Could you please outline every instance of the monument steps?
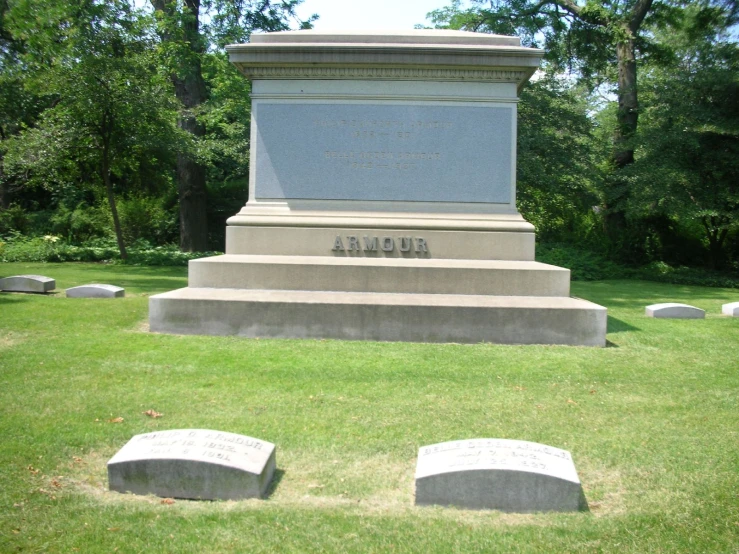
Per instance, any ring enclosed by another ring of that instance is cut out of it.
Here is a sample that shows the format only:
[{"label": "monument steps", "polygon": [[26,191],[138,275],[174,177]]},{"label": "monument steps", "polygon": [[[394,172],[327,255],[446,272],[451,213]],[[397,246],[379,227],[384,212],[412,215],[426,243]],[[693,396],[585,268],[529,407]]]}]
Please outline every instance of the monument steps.
[{"label": "monument steps", "polygon": [[584,300],[567,297],[468,295],[456,294],[408,294],[364,292],[236,289],[188,287],[150,297],[150,331],[183,334],[233,335],[256,338],[301,338],[387,341],[531,344],[561,344],[591,346],[605,346],[606,309]]},{"label": "monument steps", "polygon": [[189,265],[189,286],[199,288],[263,289],[426,294],[453,294],[516,296],[568,296],[570,288],[570,272],[566,269],[532,261],[432,259],[406,258],[244,255],[226,254],[219,256],[191,261]]}]

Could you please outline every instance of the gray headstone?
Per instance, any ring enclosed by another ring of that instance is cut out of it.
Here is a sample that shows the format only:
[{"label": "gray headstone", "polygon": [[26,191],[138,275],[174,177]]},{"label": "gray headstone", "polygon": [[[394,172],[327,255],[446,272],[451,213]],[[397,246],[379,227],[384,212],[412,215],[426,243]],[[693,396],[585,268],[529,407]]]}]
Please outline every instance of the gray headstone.
[{"label": "gray headstone", "polygon": [[38,275],[19,275],[0,279],[0,290],[7,292],[45,293],[55,289],[55,279]]},{"label": "gray headstone", "polygon": [[275,445],[252,437],[220,431],[193,429],[183,429],[154,432],[135,436],[108,461],[109,489],[115,491],[175,498],[214,500],[235,500],[249,498],[262,498],[267,491],[275,470]]},{"label": "gray headstone", "polygon": [[472,439],[441,443],[420,448],[416,472],[416,504],[451,506],[472,509],[493,509],[508,512],[576,511],[587,508],[579,479],[570,452],[534,442],[502,439]]},{"label": "gray headstone", "polygon": [[739,317],[739,302],[735,302],[731,303],[725,304],[722,307],[722,314],[735,317]]},{"label": "gray headstone", "polygon": [[696,307],[685,304],[677,303],[662,303],[651,305],[646,307],[646,316],[656,318],[687,319],[705,319],[705,311]]},{"label": "gray headstone", "polygon": [[108,284],[88,284],[66,289],[66,296],[72,298],[107,298],[124,297],[126,290],[120,287]]}]

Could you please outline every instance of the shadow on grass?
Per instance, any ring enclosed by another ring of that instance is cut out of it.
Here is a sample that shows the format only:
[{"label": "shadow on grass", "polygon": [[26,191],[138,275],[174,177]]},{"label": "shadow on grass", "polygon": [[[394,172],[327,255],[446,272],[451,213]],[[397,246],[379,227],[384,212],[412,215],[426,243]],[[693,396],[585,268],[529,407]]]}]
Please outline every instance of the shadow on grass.
[{"label": "shadow on grass", "polygon": [[275,469],[271,482],[269,486],[264,495],[264,499],[270,498],[276,490],[279,484],[285,475],[285,471],[280,469]]},{"label": "shadow on grass", "polygon": [[22,292],[8,292],[0,291],[0,303],[10,303],[14,302],[27,300],[32,297],[52,296],[55,293],[44,293]]},{"label": "shadow on grass", "polygon": [[638,331],[641,329],[625,322],[624,321],[609,315],[607,318],[607,333],[616,333],[625,332]]}]

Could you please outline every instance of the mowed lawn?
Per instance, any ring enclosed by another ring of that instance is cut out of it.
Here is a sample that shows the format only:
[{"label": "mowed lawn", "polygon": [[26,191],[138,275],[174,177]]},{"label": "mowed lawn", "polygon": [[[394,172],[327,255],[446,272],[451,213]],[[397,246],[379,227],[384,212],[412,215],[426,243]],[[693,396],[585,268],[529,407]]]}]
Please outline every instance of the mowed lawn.
[{"label": "mowed lawn", "polygon": [[[633,552],[738,553],[739,544],[739,319],[720,315],[721,304],[739,300],[739,290],[678,286],[635,281],[573,283],[573,294],[609,308],[608,348],[579,347],[378,343],[249,339],[151,334],[147,330],[148,295],[185,286],[187,270],[80,264],[0,264],[0,276],[35,273],[57,278],[57,293],[49,296],[0,293],[0,552]],[[465,438],[508,438],[535,441],[571,451],[590,506],[590,512],[563,514],[516,514],[414,506],[414,469],[419,446]],[[278,473],[269,499],[234,502],[173,501],[107,492],[106,461],[136,433],[179,428],[215,429],[258,437],[276,444]],[[706,320],[654,320],[644,316],[645,305],[666,301],[685,302],[707,310]],[[126,287],[126,299],[65,299],[63,289],[94,281]],[[147,409],[164,414],[158,419],[143,414]]]}]

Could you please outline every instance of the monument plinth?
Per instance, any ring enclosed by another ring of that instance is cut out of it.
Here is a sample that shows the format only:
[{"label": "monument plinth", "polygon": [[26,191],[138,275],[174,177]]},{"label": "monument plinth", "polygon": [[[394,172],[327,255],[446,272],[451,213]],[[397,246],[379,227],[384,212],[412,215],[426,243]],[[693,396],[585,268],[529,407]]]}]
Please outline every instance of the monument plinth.
[{"label": "monument plinth", "polygon": [[543,51],[521,47],[518,38],[457,31],[424,30],[399,33],[366,33],[293,31],[253,35],[251,44],[227,46],[231,60],[252,83],[252,106],[249,201],[239,213],[228,220],[225,256],[190,261],[189,287],[150,298],[151,331],[252,336],[448,342],[550,343],[604,346],[607,311],[598,305],[569,297],[569,270],[534,262],[534,229],[516,210],[516,107],[519,89],[538,67]]}]

